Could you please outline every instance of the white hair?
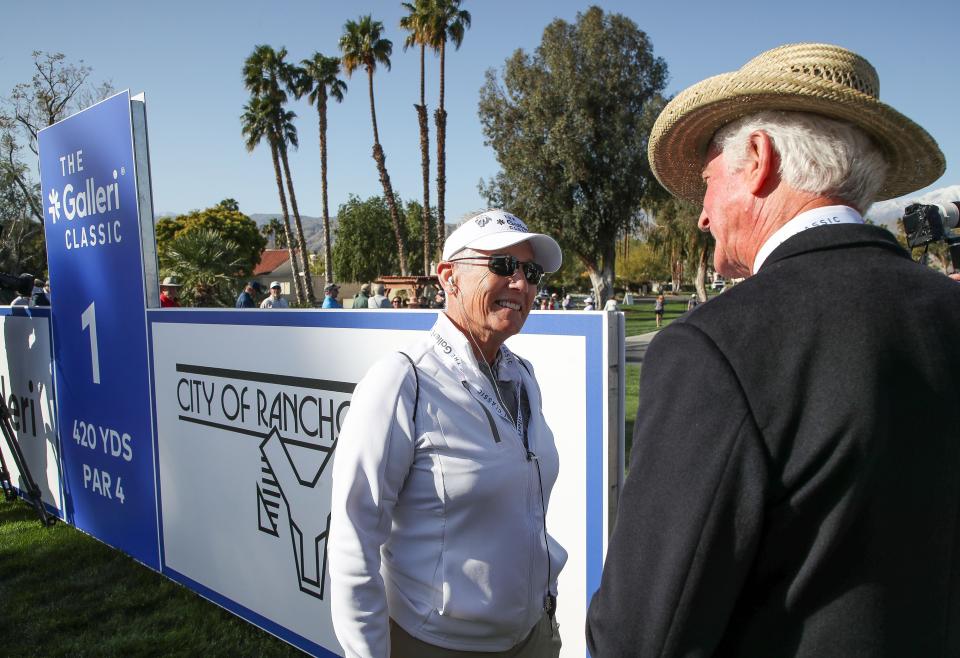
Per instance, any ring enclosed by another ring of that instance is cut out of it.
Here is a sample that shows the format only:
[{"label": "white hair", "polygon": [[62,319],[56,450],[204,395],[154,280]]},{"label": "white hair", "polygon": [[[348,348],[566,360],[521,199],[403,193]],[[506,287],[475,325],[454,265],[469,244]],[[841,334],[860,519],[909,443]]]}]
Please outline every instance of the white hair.
[{"label": "white hair", "polygon": [[713,136],[712,146],[725,154],[725,161],[728,171],[732,173],[742,169],[746,157],[749,134],[759,131],[768,135],[780,157],[779,174],[786,183],[795,189],[821,195],[838,197],[863,212],[875,199],[886,177],[887,164],[881,151],[865,132],[849,123],[810,113],[777,111],[765,111],[745,117],[723,127]]}]

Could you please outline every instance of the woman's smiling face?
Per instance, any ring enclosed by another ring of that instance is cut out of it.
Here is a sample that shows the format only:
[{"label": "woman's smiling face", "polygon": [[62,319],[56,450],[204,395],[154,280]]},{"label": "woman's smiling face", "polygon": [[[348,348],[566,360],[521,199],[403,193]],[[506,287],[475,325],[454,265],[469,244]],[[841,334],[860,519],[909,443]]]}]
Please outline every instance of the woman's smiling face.
[{"label": "woman's smiling face", "polygon": [[504,254],[516,257],[521,262],[533,261],[533,250],[529,242],[522,242],[513,246],[492,251],[466,250],[456,255],[455,259],[476,258],[467,262],[454,263],[457,290],[453,299],[448,299],[447,312],[455,323],[469,329],[485,354],[495,353],[507,338],[520,332],[531,309],[536,292],[536,286],[525,279],[521,266],[510,276],[499,276],[490,271],[484,259],[495,254]]}]

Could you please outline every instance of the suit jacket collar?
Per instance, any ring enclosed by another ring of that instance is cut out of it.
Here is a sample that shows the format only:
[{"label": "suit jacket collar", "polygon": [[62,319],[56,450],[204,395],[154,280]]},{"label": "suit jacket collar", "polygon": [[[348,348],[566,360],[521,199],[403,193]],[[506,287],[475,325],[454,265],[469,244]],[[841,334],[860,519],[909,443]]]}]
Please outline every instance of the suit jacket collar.
[{"label": "suit jacket collar", "polygon": [[909,254],[896,240],[891,232],[876,226],[861,224],[843,224],[834,226],[825,226],[806,230],[791,237],[777,247],[764,262],[758,273],[763,271],[777,262],[803,254],[816,251],[870,246],[888,249],[905,258],[910,258]]}]

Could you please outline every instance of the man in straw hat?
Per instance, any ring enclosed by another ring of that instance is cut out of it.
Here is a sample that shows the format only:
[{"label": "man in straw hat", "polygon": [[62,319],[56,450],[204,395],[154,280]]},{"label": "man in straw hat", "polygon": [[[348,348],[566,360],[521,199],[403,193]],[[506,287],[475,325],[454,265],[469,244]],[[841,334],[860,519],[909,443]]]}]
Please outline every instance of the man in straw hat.
[{"label": "man in straw hat", "polygon": [[662,330],[646,354],[630,465],[599,588],[588,611],[587,640],[593,656],[959,656],[960,646],[960,411],[955,375],[960,371],[960,290],[955,281],[913,262],[888,231],[864,224],[862,214],[873,201],[903,195],[935,181],[944,171],[944,158],[930,134],[878,99],[878,75],[861,56],[830,44],[797,44],[766,51],[737,71],[710,78],[682,92],[668,104],[652,129],[648,152],[655,176],[676,196],[704,204],[698,225],[716,238],[715,267],[722,276],[750,278]]}]

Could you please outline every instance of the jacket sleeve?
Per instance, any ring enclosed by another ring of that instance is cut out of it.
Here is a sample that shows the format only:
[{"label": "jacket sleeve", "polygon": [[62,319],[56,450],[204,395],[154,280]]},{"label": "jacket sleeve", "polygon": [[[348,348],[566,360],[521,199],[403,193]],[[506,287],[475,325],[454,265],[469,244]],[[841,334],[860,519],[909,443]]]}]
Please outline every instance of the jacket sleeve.
[{"label": "jacket sleeve", "polygon": [[410,362],[396,353],[375,364],[356,387],[349,410],[339,437],[334,459],[329,560],[332,617],[335,632],[347,657],[379,658],[389,656],[389,627],[384,582],[380,573],[382,545],[390,535],[393,511],[403,484],[413,462],[415,435],[412,420],[416,386]]},{"label": "jacket sleeve", "polygon": [[660,333],[647,352],[641,376],[640,397],[629,468],[605,560],[600,586],[589,607],[586,630],[588,646],[593,657],[634,656],[712,656],[722,637],[757,548],[762,527],[769,468],[767,453],[736,374],[722,353],[705,333],[687,323],[675,323]]}]

